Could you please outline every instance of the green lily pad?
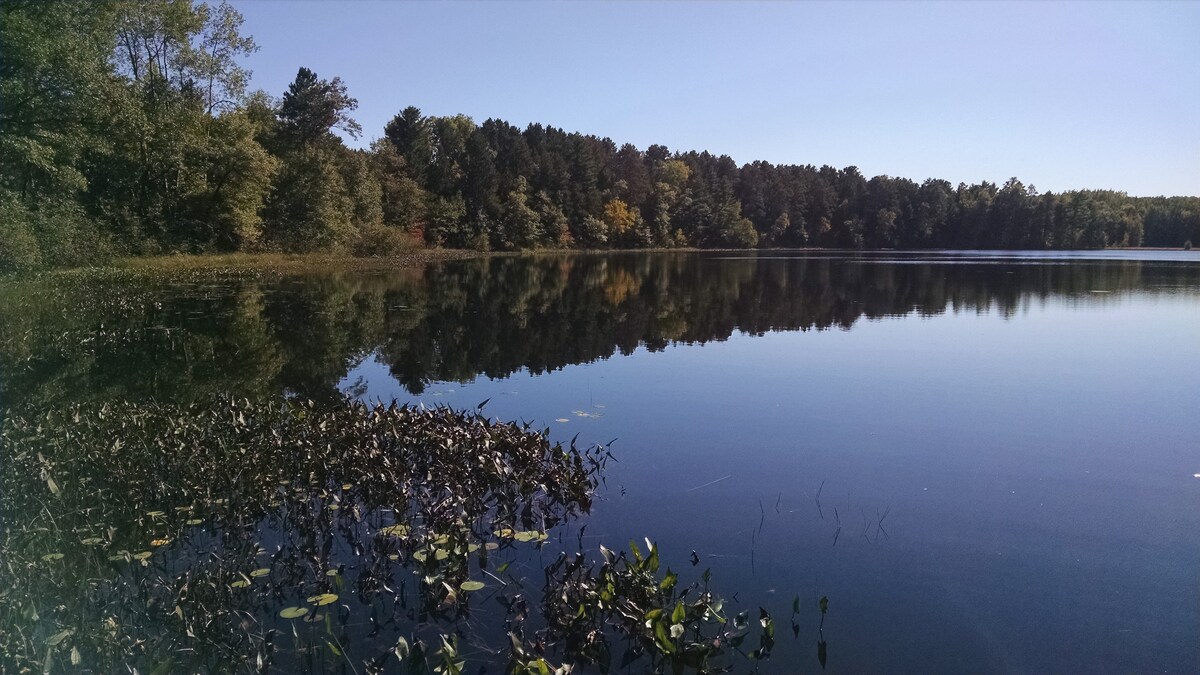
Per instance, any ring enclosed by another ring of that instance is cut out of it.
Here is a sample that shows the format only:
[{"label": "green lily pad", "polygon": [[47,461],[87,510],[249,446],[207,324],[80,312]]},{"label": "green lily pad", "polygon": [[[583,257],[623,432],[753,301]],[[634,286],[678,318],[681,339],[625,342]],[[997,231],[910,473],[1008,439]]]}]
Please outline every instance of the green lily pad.
[{"label": "green lily pad", "polygon": [[284,608],[280,613],[280,617],[287,619],[294,619],[302,617],[308,613],[308,608],[295,606]]},{"label": "green lily pad", "polygon": [[312,603],[318,606],[328,605],[334,602],[338,599],[338,595],[331,593],[325,593],[323,594],[315,595],[308,598],[308,602]]},{"label": "green lily pad", "polygon": [[81,539],[81,543],[85,545],[91,546],[100,544],[103,540],[99,537],[90,537],[82,540]]},{"label": "green lily pad", "polygon": [[259,568],[250,572],[249,575],[254,578],[261,577],[266,575],[270,572],[269,568]]},{"label": "green lily pad", "polygon": [[485,588],[485,584],[479,581],[469,580],[460,584],[460,589],[464,591],[477,591]]},{"label": "green lily pad", "polygon": [[244,579],[240,579],[231,583],[230,586],[233,588],[244,588],[249,586],[250,582]]},{"label": "green lily pad", "polygon": [[409,530],[408,526],[401,524],[397,524],[382,528],[378,532],[381,534],[400,537],[407,536]]},{"label": "green lily pad", "polygon": [[42,560],[48,562],[52,561],[61,560],[65,555],[61,553],[50,553],[42,556]]}]

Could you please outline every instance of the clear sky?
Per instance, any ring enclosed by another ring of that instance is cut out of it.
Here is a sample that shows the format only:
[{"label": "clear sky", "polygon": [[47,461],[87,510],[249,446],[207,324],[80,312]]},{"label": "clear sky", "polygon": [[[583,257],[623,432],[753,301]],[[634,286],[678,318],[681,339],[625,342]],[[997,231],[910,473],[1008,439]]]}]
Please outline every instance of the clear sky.
[{"label": "clear sky", "polygon": [[413,104],[432,116],[465,113],[479,122],[493,116],[522,127],[533,121],[646,147],[656,142],[675,150],[705,150],[749,161],[860,167],[863,173],[972,182],[1018,177],[1042,191],[1081,188],[1121,189],[1135,195],[1200,195],[1200,2],[1068,3],[899,2],[791,3],[296,2],[241,0],[234,3],[247,19],[243,27],[262,47],[246,64],[254,71],[252,86],[279,96],[303,65],[325,78],[340,76],[357,99],[366,144],[400,109]]}]

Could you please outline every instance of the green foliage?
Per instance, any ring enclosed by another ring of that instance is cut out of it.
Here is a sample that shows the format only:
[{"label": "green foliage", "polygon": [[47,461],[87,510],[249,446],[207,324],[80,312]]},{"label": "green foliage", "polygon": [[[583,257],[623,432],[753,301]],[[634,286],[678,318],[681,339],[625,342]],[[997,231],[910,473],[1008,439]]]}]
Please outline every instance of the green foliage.
[{"label": "green foliage", "polygon": [[309,145],[328,139],[334,128],[341,129],[353,138],[361,135],[361,126],[349,116],[349,112],[357,108],[357,100],[348,95],[346,86],[336,77],[329,81],[321,79],[311,70],[301,66],[295,79],[284,94],[278,112],[283,136],[291,143],[299,145]]},{"label": "green foliage", "polygon": [[[186,0],[34,2],[15,0],[0,4],[0,100],[0,191],[22,206],[8,206],[3,265],[10,269],[96,262],[108,247],[127,254],[196,253],[276,249],[288,251],[393,250],[400,240],[391,231],[405,231],[418,243],[480,250],[578,246],[587,248],[812,246],[862,248],[1099,248],[1107,246],[1177,246],[1200,237],[1200,197],[1133,198],[1115,191],[1040,193],[1018,180],[970,185],[879,176],[868,179],[855,167],[737,164],[727,156],[618,145],[609,139],[532,123],[523,130],[496,118],[478,124],[465,115],[427,116],[411,105],[398,112],[368,152],[347,149],[338,133],[357,139],[363,131],[351,115],[358,106],[344,82],[301,68],[278,102],[246,90],[249,74],[241,61],[259,48],[242,30],[243,18],[228,2],[213,5]],[[29,211],[16,226],[14,208]]]},{"label": "green foliage", "polygon": [[0,203],[0,273],[16,272],[39,268],[41,264],[41,257],[38,242],[32,230],[30,221],[32,214],[14,199],[5,197]]},{"label": "green foliage", "polygon": [[108,260],[113,252],[108,236],[98,230],[94,221],[87,217],[79,205],[69,200],[46,199],[35,209],[8,192],[0,192],[0,273],[32,270],[45,266],[78,266]]},{"label": "green foliage", "polygon": [[351,253],[356,256],[365,257],[384,257],[402,254],[414,250],[418,245],[408,233],[397,228],[380,224],[364,226],[358,230],[351,246]]},{"label": "green foliage", "polygon": [[272,185],[271,195],[265,207],[267,225],[265,233],[268,246],[286,251],[299,252],[336,249],[350,241],[355,231],[355,204],[338,164],[338,155],[332,150],[315,147],[303,147],[286,155]]},{"label": "green foliage", "polygon": [[31,204],[40,196],[71,196],[88,186],[82,163],[86,152],[104,144],[99,128],[106,117],[109,95],[113,88],[108,60],[114,43],[111,14],[106,4],[77,2],[0,2],[0,42],[3,46],[3,58],[0,62],[0,126],[0,157],[0,185]]}]

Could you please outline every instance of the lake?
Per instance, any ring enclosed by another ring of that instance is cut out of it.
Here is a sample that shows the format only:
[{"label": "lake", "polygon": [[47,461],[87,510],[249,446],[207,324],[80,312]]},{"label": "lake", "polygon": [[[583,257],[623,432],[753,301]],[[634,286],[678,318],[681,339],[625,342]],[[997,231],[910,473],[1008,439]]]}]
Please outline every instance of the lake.
[{"label": "lake", "polygon": [[1012,253],[808,253],[775,251],[497,256],[395,270],[324,270],[295,274],[206,271],[165,274],[119,273],[0,284],[0,394],[8,406],[49,407],[121,399],[185,402],[219,394],[335,400],[339,396],[475,409],[500,420],[526,420],[555,440],[607,444],[612,454],[591,510],[521,559],[534,578],[561,550],[616,548],[650,537],[665,564],[690,582],[711,568],[713,584],[737,609],[768,609],[781,627],[763,672],[1198,673],[1200,661],[1200,255],[1182,252]]}]

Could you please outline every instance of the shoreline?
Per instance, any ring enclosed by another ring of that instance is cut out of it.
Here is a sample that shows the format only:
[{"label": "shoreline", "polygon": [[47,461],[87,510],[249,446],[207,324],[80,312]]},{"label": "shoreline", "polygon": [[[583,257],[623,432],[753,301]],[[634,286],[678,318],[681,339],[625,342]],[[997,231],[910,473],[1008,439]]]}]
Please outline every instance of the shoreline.
[{"label": "shoreline", "polygon": [[[552,248],[512,251],[478,251],[470,249],[424,248],[389,256],[358,257],[342,253],[238,253],[216,254],[174,254],[117,258],[102,264],[82,267],[44,269],[31,273],[13,273],[0,275],[0,279],[9,280],[38,278],[50,275],[66,275],[124,271],[141,272],[181,272],[220,269],[243,272],[298,272],[326,268],[353,271],[378,271],[415,268],[434,262],[500,257],[572,255],[611,255],[653,253],[721,253],[824,252],[851,251],[857,253],[939,253],[977,251],[973,249],[881,249],[859,250],[818,247],[794,247],[741,249],[733,248],[661,248],[635,249],[580,249]],[[1029,252],[1045,253],[1096,252],[1111,251],[1190,252],[1183,247],[1111,247],[1102,249],[1041,249],[1033,251],[998,249],[994,251],[1015,254]],[[1200,248],[1192,249],[1200,258]]]}]

